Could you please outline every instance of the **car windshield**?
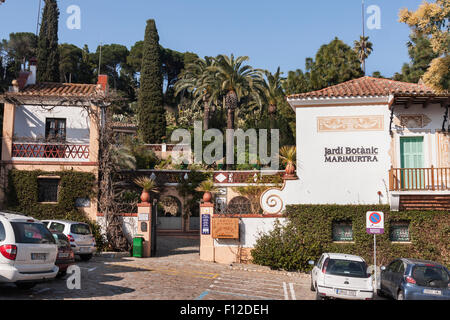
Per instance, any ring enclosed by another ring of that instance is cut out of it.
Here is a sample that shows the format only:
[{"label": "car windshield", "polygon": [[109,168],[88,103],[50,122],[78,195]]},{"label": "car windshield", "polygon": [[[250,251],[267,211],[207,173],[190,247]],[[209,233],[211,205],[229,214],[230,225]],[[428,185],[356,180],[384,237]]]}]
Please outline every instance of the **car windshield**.
[{"label": "car windshield", "polygon": [[364,262],[358,261],[346,260],[334,259],[330,259],[327,266],[326,270],[326,274],[342,276],[360,278],[367,278],[367,266]]},{"label": "car windshield", "polygon": [[87,235],[91,234],[91,232],[89,226],[85,224],[75,224],[71,225],[71,233],[72,233],[80,235]]},{"label": "car windshield", "polygon": [[413,270],[413,274],[412,275],[416,282],[419,286],[436,287],[440,287],[444,288],[448,286],[449,282],[449,275],[447,271],[443,267],[437,266],[430,266],[426,265],[424,266],[415,266]]},{"label": "car windshield", "polygon": [[41,223],[21,222],[11,222],[14,231],[15,237],[17,243],[28,244],[55,244],[56,242],[49,230]]},{"label": "car windshield", "polygon": [[65,247],[70,246],[70,243],[68,239],[65,235],[57,233],[53,233],[53,237],[55,238],[56,242],[57,243],[59,247]]}]

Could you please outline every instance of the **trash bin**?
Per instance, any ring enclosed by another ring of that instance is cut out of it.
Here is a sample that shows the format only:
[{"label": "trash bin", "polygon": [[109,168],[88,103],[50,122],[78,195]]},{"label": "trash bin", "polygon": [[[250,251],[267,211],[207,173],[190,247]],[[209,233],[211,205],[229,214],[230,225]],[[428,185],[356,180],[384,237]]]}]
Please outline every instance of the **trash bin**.
[{"label": "trash bin", "polygon": [[143,244],[144,240],[143,237],[139,236],[137,236],[133,238],[133,257],[143,258]]}]

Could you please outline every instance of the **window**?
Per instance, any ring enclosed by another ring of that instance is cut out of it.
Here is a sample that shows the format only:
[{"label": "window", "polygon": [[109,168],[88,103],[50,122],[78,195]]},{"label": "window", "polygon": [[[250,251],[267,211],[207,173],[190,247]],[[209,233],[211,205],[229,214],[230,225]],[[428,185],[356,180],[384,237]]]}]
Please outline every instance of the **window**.
[{"label": "window", "polygon": [[410,241],[409,228],[409,223],[407,222],[395,222],[391,224],[390,231],[390,240],[396,242],[408,242]]},{"label": "window", "polygon": [[42,224],[40,223],[16,222],[11,222],[14,231],[15,237],[17,243],[30,244],[55,244],[56,242],[49,230]]},{"label": "window", "polygon": [[64,225],[59,223],[54,222],[53,221],[50,225],[49,229],[52,230],[54,230],[59,232],[63,232],[65,227]]},{"label": "window", "polygon": [[420,266],[415,266],[413,270],[413,277],[416,281],[419,286],[433,287],[440,288],[447,288],[448,286],[450,276],[448,272],[443,268],[438,266],[432,265],[428,265],[424,266],[422,265]]},{"label": "window", "polygon": [[58,202],[58,200],[59,178],[42,178],[38,179],[38,202],[47,202],[54,203]]},{"label": "window", "polygon": [[90,235],[91,233],[91,231],[88,225],[84,224],[73,224],[72,226],[71,224],[71,228],[70,232],[74,234],[83,235]]},{"label": "window", "polygon": [[0,241],[4,241],[6,238],[6,234],[4,226],[2,222],[0,222]]},{"label": "window", "polygon": [[386,270],[390,272],[396,272],[402,263],[403,262],[399,260],[395,260],[397,261],[392,262],[387,268]]},{"label": "window", "polygon": [[348,277],[361,278],[367,278],[367,266],[364,262],[360,261],[345,260],[335,259],[331,259],[327,266],[326,273],[332,275],[344,276]]},{"label": "window", "polygon": [[45,135],[46,141],[55,142],[64,142],[66,139],[66,119],[50,118],[46,118],[46,124]]},{"label": "window", "polygon": [[333,241],[353,241],[353,234],[352,223],[350,222],[336,222],[334,223],[333,224]]},{"label": "window", "polygon": [[252,208],[250,200],[247,198],[242,196],[238,196],[236,197],[235,197],[228,203],[227,208],[227,213],[230,214],[252,214]]}]

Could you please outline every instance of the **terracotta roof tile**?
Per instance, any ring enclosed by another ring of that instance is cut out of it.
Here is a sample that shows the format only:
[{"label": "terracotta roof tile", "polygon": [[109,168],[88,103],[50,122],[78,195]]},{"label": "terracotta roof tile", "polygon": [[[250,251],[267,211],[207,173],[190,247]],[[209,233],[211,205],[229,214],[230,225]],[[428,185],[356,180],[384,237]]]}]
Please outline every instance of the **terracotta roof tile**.
[{"label": "terracotta roof tile", "polygon": [[352,80],[333,86],[316,91],[292,95],[288,96],[288,99],[326,98],[341,97],[356,97],[379,96],[387,96],[391,94],[398,95],[418,95],[429,96],[438,95],[435,91],[423,84],[406,83],[387,79],[367,77],[364,77]]},{"label": "terracotta roof tile", "polygon": [[44,83],[46,82],[27,86],[23,89],[18,92],[14,92],[13,95],[30,96],[53,96],[57,97],[72,96],[87,97],[92,96],[96,96],[100,95],[104,91],[95,84],[86,84],[64,83]]}]

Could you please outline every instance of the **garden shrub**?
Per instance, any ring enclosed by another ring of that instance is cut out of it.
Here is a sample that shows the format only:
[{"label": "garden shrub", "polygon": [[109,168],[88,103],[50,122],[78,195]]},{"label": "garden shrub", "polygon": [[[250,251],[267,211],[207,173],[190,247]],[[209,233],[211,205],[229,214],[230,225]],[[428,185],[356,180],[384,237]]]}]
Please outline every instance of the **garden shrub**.
[{"label": "garden shrub", "polygon": [[[70,220],[88,223],[90,225],[96,240],[99,250],[103,249],[104,245],[104,239],[101,233],[100,227],[96,222],[89,219],[81,209],[76,207],[75,204],[77,198],[86,198],[91,199],[91,206],[96,205],[96,179],[94,173],[78,172],[70,170],[57,172],[46,172],[38,170],[28,171],[13,169],[8,172],[8,187],[6,192],[7,210],[23,213],[40,220],[53,219]],[[39,203],[38,198],[38,176],[60,176],[58,196],[58,203],[53,204]]]},{"label": "garden shrub", "polygon": [[[366,233],[366,211],[383,211],[385,215],[385,233],[377,236],[377,264],[385,265],[394,259],[400,257],[426,259],[442,263],[446,266],[450,266],[450,214],[445,211],[414,211],[396,212],[390,211],[389,206],[341,205],[293,205],[287,207],[285,212],[286,222],[282,224],[278,223],[271,232],[260,235],[252,252],[253,263],[272,267],[270,268],[306,272],[311,270],[308,260],[317,260],[323,252],[330,252],[354,254],[363,257],[369,264],[373,263],[373,236]],[[333,222],[352,221],[353,241],[349,242],[333,242],[332,232]],[[392,222],[409,222],[410,243],[398,243],[390,241],[390,227]]]}]

